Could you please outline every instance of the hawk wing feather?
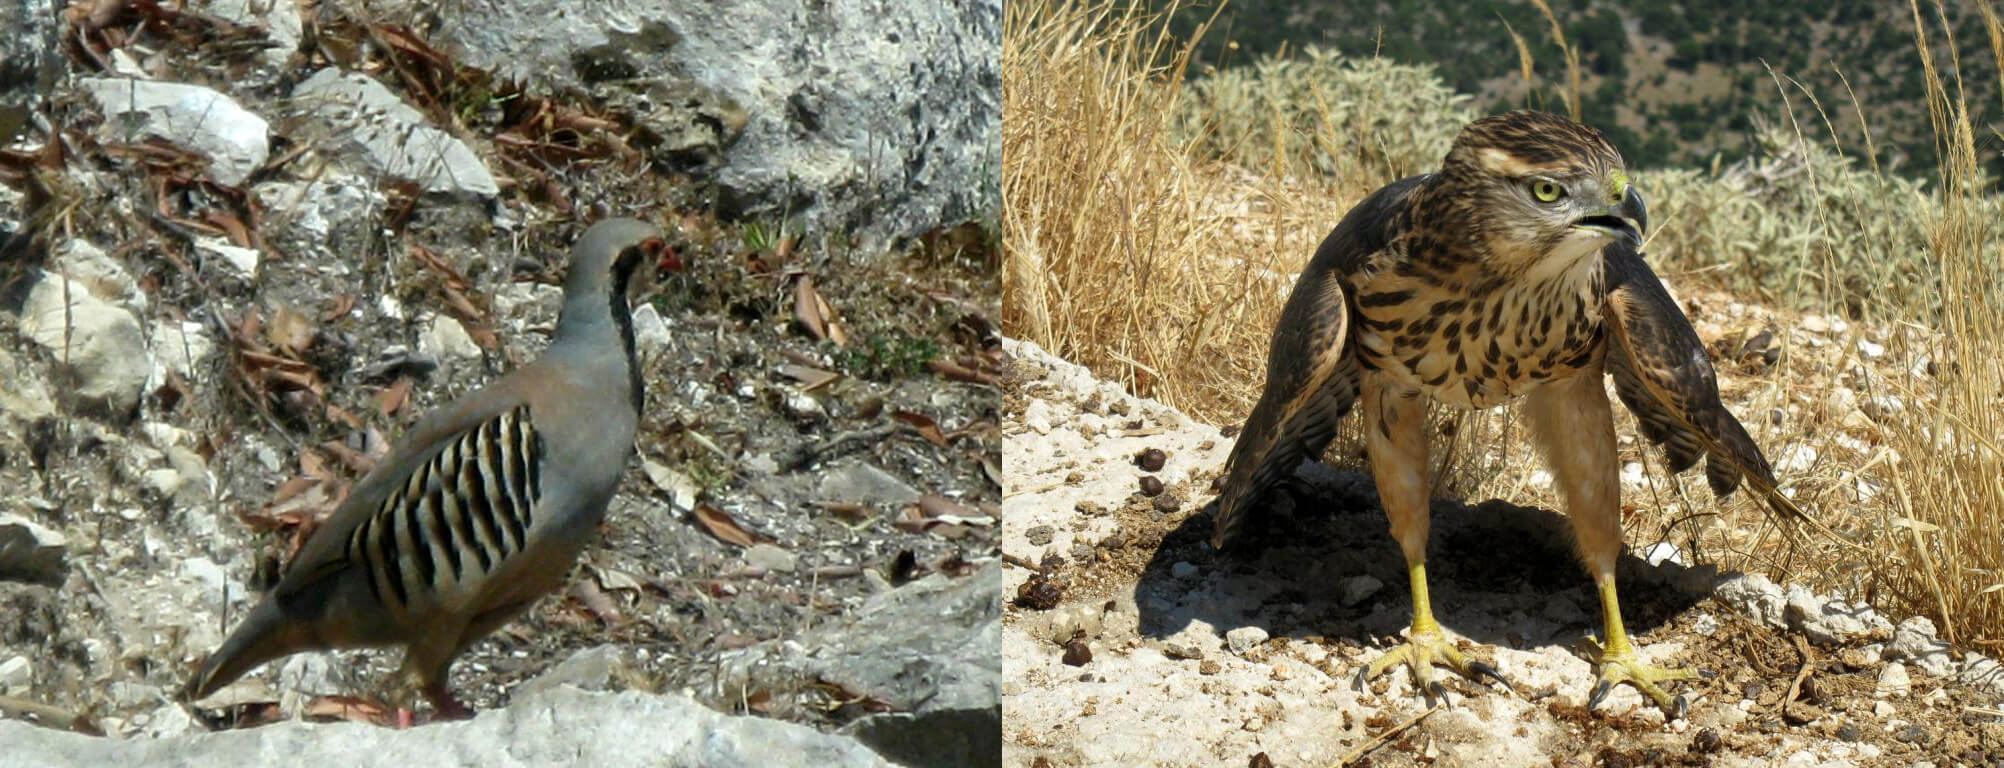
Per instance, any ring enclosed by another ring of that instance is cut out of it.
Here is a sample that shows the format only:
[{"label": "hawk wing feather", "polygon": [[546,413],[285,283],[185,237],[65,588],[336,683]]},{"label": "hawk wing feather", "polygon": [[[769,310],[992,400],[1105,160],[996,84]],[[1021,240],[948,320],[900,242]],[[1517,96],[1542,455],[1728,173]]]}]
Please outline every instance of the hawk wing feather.
[{"label": "hawk wing feather", "polygon": [[1303,460],[1319,459],[1358,396],[1360,372],[1356,353],[1349,345],[1349,327],[1352,312],[1342,278],[1360,269],[1390,242],[1395,219],[1410,192],[1428,177],[1416,175],[1385,186],[1358,203],[1326,238],[1296,284],[1276,326],[1269,350],[1267,377],[1262,396],[1248,418],[1227,462],[1224,486],[1218,498],[1212,543],[1216,549],[1230,544],[1266,494],[1290,475]]},{"label": "hawk wing feather", "polygon": [[1609,295],[1604,313],[1610,333],[1606,367],[1614,377],[1617,395],[1638,419],[1643,436],[1664,448],[1672,473],[1690,469],[1701,456],[1707,459],[1707,482],[1718,497],[1730,494],[1744,479],[1782,520],[1809,522],[1807,515],[1779,490],[1771,467],[1741,423],[1721,403],[1712,365],[1692,326],[1634,247],[1619,241],[1603,250]]}]

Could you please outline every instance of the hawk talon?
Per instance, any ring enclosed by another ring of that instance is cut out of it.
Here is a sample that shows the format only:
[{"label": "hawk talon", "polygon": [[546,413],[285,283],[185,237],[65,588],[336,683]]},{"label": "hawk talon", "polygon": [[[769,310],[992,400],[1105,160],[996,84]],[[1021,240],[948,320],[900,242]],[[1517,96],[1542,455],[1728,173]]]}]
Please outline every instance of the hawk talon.
[{"label": "hawk talon", "polygon": [[1437,628],[1431,630],[1409,631],[1407,639],[1358,670],[1352,679],[1358,691],[1363,691],[1368,681],[1402,662],[1411,672],[1415,689],[1423,695],[1431,707],[1437,699],[1452,706],[1443,683],[1434,677],[1432,670],[1435,665],[1447,668],[1480,685],[1486,685],[1484,677],[1500,682],[1507,689],[1515,689],[1490,662],[1470,658],[1457,649],[1442,631]]},{"label": "hawk talon", "polygon": [[1710,678],[1707,674],[1691,668],[1660,667],[1642,662],[1634,650],[1625,644],[1610,653],[1592,639],[1584,639],[1588,657],[1599,667],[1597,682],[1587,702],[1588,710],[1596,708],[1617,684],[1628,684],[1654,701],[1670,722],[1683,717],[1688,713],[1689,703],[1686,695],[1680,694],[1673,697],[1658,684],[1671,681]]}]

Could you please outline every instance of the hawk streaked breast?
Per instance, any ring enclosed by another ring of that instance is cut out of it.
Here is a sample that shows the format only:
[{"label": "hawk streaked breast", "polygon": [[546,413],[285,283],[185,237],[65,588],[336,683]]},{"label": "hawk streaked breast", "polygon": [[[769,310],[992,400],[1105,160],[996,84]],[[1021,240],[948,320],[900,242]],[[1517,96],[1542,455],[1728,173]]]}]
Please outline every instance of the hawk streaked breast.
[{"label": "hawk streaked breast", "polygon": [[1603,375],[1613,375],[1617,395],[1637,417],[1644,437],[1664,448],[1671,470],[1682,473],[1703,457],[1711,489],[1723,497],[1745,480],[1784,518],[1804,517],[1777,489],[1771,468],[1747,432],[1720,401],[1715,377],[1702,343],[1638,251],[1647,213],[1618,153],[1598,130],[1553,114],[1519,110],[1473,122],[1456,138],[1439,171],[1396,181],[1359,201],[1324,241],[1295,285],[1271,341],[1265,388],[1233,449],[1216,509],[1214,547],[1225,548],[1255,515],[1265,496],[1304,459],[1320,458],[1344,414],[1360,407],[1372,476],[1409,569],[1414,615],[1407,641],[1361,671],[1361,680],[1403,661],[1429,698],[1441,691],[1430,669],[1440,663],[1472,678],[1502,678],[1492,666],[1458,652],[1432,616],[1424,569],[1428,524],[1426,401],[1479,409],[1521,399],[1533,439],[1551,468],[1585,562],[1601,594],[1605,632],[1596,650],[1598,677],[1590,707],[1615,684],[1631,683],[1667,710],[1683,709],[1658,683],[1691,678],[1695,672],[1642,664],[1621,623],[1614,568],[1622,547],[1616,445]]}]

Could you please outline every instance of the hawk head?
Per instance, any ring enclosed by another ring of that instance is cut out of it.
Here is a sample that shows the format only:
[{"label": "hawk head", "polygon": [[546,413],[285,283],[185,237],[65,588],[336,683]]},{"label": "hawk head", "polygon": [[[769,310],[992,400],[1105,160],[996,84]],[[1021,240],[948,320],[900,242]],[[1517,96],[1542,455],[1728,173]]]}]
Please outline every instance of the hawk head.
[{"label": "hawk head", "polygon": [[1621,156],[1599,130],[1551,113],[1518,110],[1472,122],[1459,134],[1443,163],[1442,175],[1456,217],[1475,234],[1495,265],[1527,270],[1545,266],[1561,268],[1597,252],[1615,238],[1638,244],[1647,222],[1644,201],[1630,183]]}]

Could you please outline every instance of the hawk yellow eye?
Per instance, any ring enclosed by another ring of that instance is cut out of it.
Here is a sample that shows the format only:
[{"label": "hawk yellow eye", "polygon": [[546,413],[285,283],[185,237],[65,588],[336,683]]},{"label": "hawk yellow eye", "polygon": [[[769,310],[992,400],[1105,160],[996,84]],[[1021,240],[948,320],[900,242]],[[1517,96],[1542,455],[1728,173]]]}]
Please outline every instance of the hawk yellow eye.
[{"label": "hawk yellow eye", "polygon": [[1555,202],[1565,196],[1565,190],[1554,182],[1546,180],[1539,180],[1532,183],[1531,189],[1536,199],[1542,202]]}]

